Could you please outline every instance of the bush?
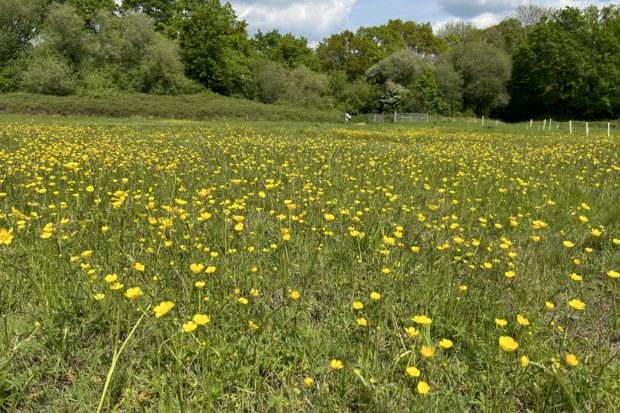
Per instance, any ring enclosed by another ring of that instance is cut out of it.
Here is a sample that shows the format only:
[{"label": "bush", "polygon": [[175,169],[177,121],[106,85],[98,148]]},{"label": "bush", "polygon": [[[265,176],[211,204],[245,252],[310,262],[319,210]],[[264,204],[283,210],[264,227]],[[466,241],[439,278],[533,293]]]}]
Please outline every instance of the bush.
[{"label": "bush", "polygon": [[288,73],[286,69],[279,64],[271,61],[263,61],[255,68],[256,84],[256,88],[255,99],[263,103],[271,104],[282,98],[286,90],[288,79]]},{"label": "bush", "polygon": [[36,93],[54,95],[69,95],[75,91],[75,80],[74,75],[70,66],[62,57],[52,54],[46,54],[42,55],[34,55],[28,63],[26,71],[22,74],[21,81],[21,88],[25,91],[32,93]]},{"label": "bush", "polygon": [[288,79],[284,95],[281,99],[281,101],[294,104],[308,108],[314,108],[329,109],[333,108],[333,102],[328,93],[328,80],[326,76],[312,71],[304,66],[298,66],[289,73]]}]

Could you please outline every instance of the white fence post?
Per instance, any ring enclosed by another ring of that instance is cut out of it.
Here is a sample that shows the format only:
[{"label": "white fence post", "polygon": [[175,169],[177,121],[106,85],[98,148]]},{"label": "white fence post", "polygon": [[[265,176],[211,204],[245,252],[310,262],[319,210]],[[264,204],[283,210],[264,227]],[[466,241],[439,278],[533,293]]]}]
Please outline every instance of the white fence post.
[{"label": "white fence post", "polygon": [[542,130],[544,131],[546,129],[546,125],[547,121],[548,120],[544,119]]},{"label": "white fence post", "polygon": [[586,136],[589,136],[589,125],[586,121]]},{"label": "white fence post", "polygon": [[610,137],[610,122],[608,122],[608,123],[607,127],[608,126],[607,131],[607,133],[608,131],[607,136]]},{"label": "white fence post", "polygon": [[572,134],[572,120],[569,120],[569,134]]},{"label": "white fence post", "polygon": [[530,119],[529,128],[532,128],[533,124],[533,119]]}]

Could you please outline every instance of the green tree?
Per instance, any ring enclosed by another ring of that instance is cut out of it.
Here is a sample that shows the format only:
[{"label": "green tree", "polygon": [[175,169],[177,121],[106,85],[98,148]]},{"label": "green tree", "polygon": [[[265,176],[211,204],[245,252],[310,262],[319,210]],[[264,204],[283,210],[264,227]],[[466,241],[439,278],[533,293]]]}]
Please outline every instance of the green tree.
[{"label": "green tree", "polygon": [[529,29],[526,41],[514,57],[514,73],[511,86],[512,101],[508,113],[514,118],[524,118],[536,116],[540,114],[582,118],[607,118],[620,116],[620,12],[617,6],[609,6],[601,9],[590,7],[584,10],[568,7],[558,11],[549,18]]},{"label": "green tree", "polygon": [[437,36],[441,37],[448,45],[451,48],[470,42],[480,41],[483,35],[481,30],[476,28],[471,22],[466,22],[458,21],[456,22],[449,22],[443,25],[437,32]]},{"label": "green tree", "polygon": [[344,72],[349,80],[355,80],[363,77],[368,69],[384,57],[380,49],[373,39],[367,36],[360,36],[347,30],[341,33],[332,35],[318,44],[316,51],[317,56],[322,69],[329,72],[334,71],[340,71]]},{"label": "green tree", "polygon": [[[146,14],[134,13],[119,16],[102,10],[94,20],[98,29],[94,36],[92,51],[93,63],[87,70],[90,74],[85,79],[87,86],[94,86],[106,88],[114,88],[125,91],[132,90],[147,93],[170,94],[183,92],[189,85],[184,75],[184,68],[180,59],[179,49],[176,42],[166,38],[160,33],[156,32],[152,21]],[[91,75],[94,71],[98,75]]]},{"label": "green tree", "polygon": [[404,86],[410,85],[426,70],[432,65],[429,59],[417,53],[407,50],[400,50],[380,61],[370,69],[368,71],[366,76],[369,81],[376,83],[383,84],[389,80]]},{"label": "green tree", "polygon": [[446,50],[447,46],[446,42],[433,34],[432,28],[429,23],[421,24],[411,21],[403,21],[399,19],[391,19],[384,25],[372,27],[363,27],[358,30],[358,35],[372,39],[382,51],[384,57],[403,49],[407,49],[411,51],[423,54],[436,54]]},{"label": "green tree", "polygon": [[42,0],[0,0],[0,67],[17,58],[19,54],[29,46],[38,33],[43,14],[44,4]]},{"label": "green tree", "polygon": [[483,33],[483,38],[485,42],[493,46],[504,50],[513,56],[525,40],[526,30],[522,25],[520,21],[514,18],[508,18],[503,20],[499,23],[488,28]]},{"label": "green tree", "polygon": [[448,114],[452,115],[461,112],[463,109],[463,90],[464,82],[462,77],[454,68],[450,61],[439,61],[433,66],[433,70],[438,90],[443,101],[448,105],[447,110]]},{"label": "green tree", "polygon": [[463,95],[465,108],[469,108],[479,115],[488,115],[493,111],[507,105],[509,98],[507,90],[507,84],[511,75],[511,58],[505,51],[482,42],[473,42],[461,45],[454,51],[455,67],[462,77],[464,81]]},{"label": "green tree", "polygon": [[156,30],[172,38],[176,37],[176,31],[173,25],[177,1],[175,0],[123,0],[121,6],[122,10],[127,11],[133,11],[137,13],[143,13],[152,18],[154,22]]},{"label": "green tree", "polygon": [[89,42],[91,39],[88,33],[84,32],[84,20],[70,4],[54,4],[49,11],[42,30],[39,48],[48,48],[68,61],[73,67],[77,68],[89,55]]},{"label": "green tree", "polygon": [[187,0],[179,3],[178,19],[176,23],[179,33],[179,42],[186,72],[189,77],[198,81],[208,88],[218,93],[229,95],[237,93],[246,93],[251,76],[251,71],[247,64],[247,56],[250,46],[247,38],[246,23],[242,21],[238,21],[230,3],[223,5],[217,0],[211,0],[197,1]]},{"label": "green tree", "polygon": [[302,65],[314,70],[318,70],[318,61],[313,51],[308,45],[308,41],[303,37],[296,37],[291,34],[280,34],[277,29],[264,33],[259,30],[251,42],[259,55],[275,62],[278,62],[291,68]]}]

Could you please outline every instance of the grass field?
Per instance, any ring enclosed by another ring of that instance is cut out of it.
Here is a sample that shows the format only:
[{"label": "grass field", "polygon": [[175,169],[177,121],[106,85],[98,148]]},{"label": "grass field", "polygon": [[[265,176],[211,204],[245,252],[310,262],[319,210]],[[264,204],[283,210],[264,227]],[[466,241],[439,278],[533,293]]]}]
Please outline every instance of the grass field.
[{"label": "grass field", "polygon": [[354,126],[252,123],[206,123],[182,121],[127,121],[0,116],[0,410],[43,412],[80,411],[158,412],[239,411],[357,411],[612,412],[620,407],[620,205],[620,137],[595,134],[588,137],[513,128]]}]

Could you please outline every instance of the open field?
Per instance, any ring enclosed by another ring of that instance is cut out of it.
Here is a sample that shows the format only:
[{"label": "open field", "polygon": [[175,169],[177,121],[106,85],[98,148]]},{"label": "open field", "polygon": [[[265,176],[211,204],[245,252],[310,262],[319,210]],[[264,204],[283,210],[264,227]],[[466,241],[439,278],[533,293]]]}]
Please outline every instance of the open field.
[{"label": "open field", "polygon": [[74,411],[425,411],[573,411],[612,412],[620,405],[620,204],[620,137],[601,134],[583,136],[489,128],[297,125],[171,121],[5,117],[0,117],[0,410],[43,412]]}]

